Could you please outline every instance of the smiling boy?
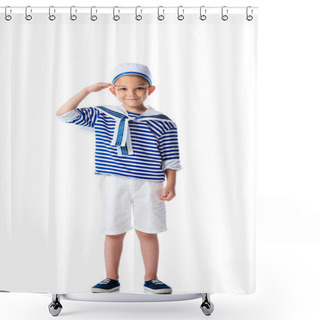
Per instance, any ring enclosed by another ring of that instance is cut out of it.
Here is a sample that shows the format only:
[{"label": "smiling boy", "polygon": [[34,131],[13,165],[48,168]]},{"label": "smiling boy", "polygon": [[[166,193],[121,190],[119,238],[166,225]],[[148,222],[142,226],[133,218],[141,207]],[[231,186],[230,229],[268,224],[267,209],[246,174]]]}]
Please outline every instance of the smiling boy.
[{"label": "smiling boy", "polygon": [[[62,121],[88,127],[95,132],[96,141],[95,164],[95,174],[99,175],[99,184],[103,207],[103,226],[102,231],[105,235],[105,250],[106,278],[92,288],[91,292],[112,292],[120,289],[118,272],[123,242],[126,232],[132,229],[131,222],[131,208],[134,216],[134,228],[139,238],[145,268],[144,289],[154,293],[172,293],[172,288],[158,279],[157,273],[159,254],[159,246],[157,234],[166,230],[166,213],[164,201],[171,201],[175,196],[176,171],[181,170],[178,141],[177,126],[170,118],[150,106],[147,108],[144,103],[148,96],[154,92],[155,88],[152,84],[151,73],[147,66],[136,63],[122,63],[114,68],[112,72],[112,83],[105,83],[101,82],[85,88],[69,100],[55,113]],[[77,108],[78,104],[90,93],[99,91],[109,87],[110,92],[121,102],[121,106],[102,106],[82,108]],[[166,176],[167,182],[165,188],[163,184]]]}]

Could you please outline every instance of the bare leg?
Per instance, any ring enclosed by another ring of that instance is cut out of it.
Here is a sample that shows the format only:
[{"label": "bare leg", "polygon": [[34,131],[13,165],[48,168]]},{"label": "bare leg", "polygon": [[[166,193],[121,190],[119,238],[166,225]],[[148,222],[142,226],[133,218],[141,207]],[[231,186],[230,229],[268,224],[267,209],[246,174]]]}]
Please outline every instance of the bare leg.
[{"label": "bare leg", "polygon": [[140,245],[144,263],[145,267],[145,276],[144,280],[147,281],[154,279],[157,279],[157,274],[159,255],[159,246],[157,234],[154,234],[146,233],[136,230],[136,232],[138,236],[140,241]]},{"label": "bare leg", "polygon": [[119,270],[120,259],[122,251],[123,244],[123,240],[125,236],[126,232],[122,234],[116,235],[106,235],[105,238],[105,254],[106,274],[106,278],[110,278],[114,280],[118,280],[119,278],[118,270]]}]

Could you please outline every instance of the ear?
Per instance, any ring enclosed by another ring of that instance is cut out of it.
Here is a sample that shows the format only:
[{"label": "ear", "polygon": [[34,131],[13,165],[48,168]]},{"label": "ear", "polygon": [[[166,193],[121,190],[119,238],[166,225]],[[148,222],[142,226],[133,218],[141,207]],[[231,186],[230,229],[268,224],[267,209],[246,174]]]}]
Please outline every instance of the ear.
[{"label": "ear", "polygon": [[110,88],[109,89],[114,96],[117,96],[114,88],[112,87]]},{"label": "ear", "polygon": [[156,87],[154,86],[150,86],[148,89],[148,93],[149,95],[154,92],[154,91]]}]

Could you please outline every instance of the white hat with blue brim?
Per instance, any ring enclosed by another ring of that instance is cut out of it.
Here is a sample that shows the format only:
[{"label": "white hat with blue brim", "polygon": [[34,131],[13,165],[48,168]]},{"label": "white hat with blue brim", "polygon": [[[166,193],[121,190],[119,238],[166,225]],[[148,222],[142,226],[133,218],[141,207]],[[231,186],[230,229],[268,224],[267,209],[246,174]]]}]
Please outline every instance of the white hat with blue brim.
[{"label": "white hat with blue brim", "polygon": [[145,65],[137,63],[122,63],[113,68],[113,69],[111,73],[112,83],[113,83],[119,78],[122,76],[129,75],[136,75],[141,76],[148,80],[150,84],[150,86],[152,86],[152,82],[151,77],[152,79],[151,73],[148,67]]}]

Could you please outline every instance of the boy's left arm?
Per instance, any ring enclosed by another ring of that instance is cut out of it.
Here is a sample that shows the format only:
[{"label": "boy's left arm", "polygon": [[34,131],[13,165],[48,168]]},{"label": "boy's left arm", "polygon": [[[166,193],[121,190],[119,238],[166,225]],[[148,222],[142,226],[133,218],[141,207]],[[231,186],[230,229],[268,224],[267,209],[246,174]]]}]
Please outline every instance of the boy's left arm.
[{"label": "boy's left arm", "polygon": [[159,149],[161,154],[162,162],[162,170],[166,172],[167,184],[163,189],[161,197],[160,195],[160,200],[164,200],[168,201],[174,198],[175,196],[176,172],[181,169],[180,160],[178,138],[178,134],[176,124],[174,122],[166,124],[170,126],[170,129],[165,132],[159,139]]},{"label": "boy's left arm", "polygon": [[167,169],[165,170],[167,178],[167,183],[163,190],[163,192],[161,196],[160,195],[160,200],[164,200],[168,201],[174,198],[175,197],[175,193],[176,175],[176,171],[178,170],[169,169]]}]

